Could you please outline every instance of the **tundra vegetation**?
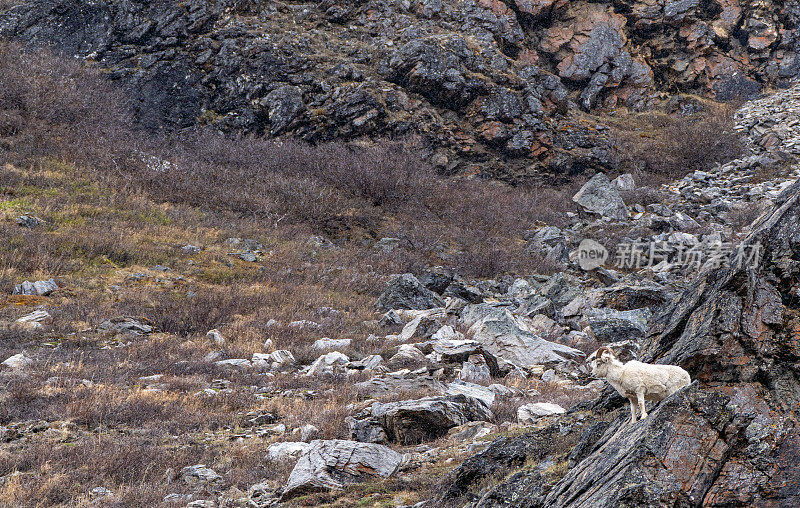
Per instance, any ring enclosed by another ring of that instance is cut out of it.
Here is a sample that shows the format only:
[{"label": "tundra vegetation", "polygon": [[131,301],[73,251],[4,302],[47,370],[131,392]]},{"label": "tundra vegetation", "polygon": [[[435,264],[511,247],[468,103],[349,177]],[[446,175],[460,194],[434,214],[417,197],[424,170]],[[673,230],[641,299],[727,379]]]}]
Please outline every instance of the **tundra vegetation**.
[{"label": "tundra vegetation", "polygon": [[[536,425],[561,415],[542,402],[581,409],[597,398],[599,388],[581,374],[537,366],[522,373],[504,355],[521,352],[512,343],[455,354],[459,377],[469,378],[495,401],[481,405],[463,394],[431,395],[430,387],[416,384],[366,397],[356,385],[371,380],[366,368],[336,369],[340,358],[316,344],[322,337],[334,341],[352,365],[378,355],[398,369],[438,371],[416,346],[383,340],[416,321],[415,337],[441,332],[439,316],[376,312],[375,303],[398,273],[429,274],[417,295],[440,303],[503,298],[519,312],[455,322],[448,332],[458,347],[501,335],[503,325],[573,364],[621,331],[641,338],[640,315],[617,314],[589,325],[595,331],[568,335],[549,306],[575,307],[574,329],[584,327],[578,278],[563,273],[569,260],[535,243],[544,225],[565,227],[586,212],[571,200],[589,174],[550,186],[517,186],[442,173],[430,163],[430,147],[414,135],[365,143],[334,141],[312,144],[285,138],[226,135],[200,127],[167,133],[144,130],[133,120],[131,99],[107,83],[101,70],[5,41],[0,46],[0,302],[0,359],[16,357],[24,369],[4,368],[0,374],[0,502],[12,506],[148,506],[214,497],[224,502],[276,492],[290,480],[293,462],[266,458],[274,443],[353,438],[353,426],[386,434],[391,448],[416,454],[405,469],[328,492],[299,491],[283,500],[293,505],[379,506],[417,503],[438,496],[457,464],[497,436],[509,443],[530,429],[519,425],[521,406]],[[697,136],[686,136],[682,119],[643,120],[642,114],[619,115],[617,156],[637,178],[654,184],[618,198],[640,205],[661,204],[659,183],[740,155],[741,145],[724,136],[688,157],[699,135],[733,127],[730,108],[711,107],[690,122]],[[567,463],[587,451],[578,416],[567,414],[562,421],[571,422],[562,439],[553,438],[554,426],[543,426],[539,448],[548,456],[518,455],[486,476],[486,485],[464,485],[482,495],[516,465],[540,469],[550,486],[567,474]],[[444,408],[435,435],[416,449],[419,428],[403,429],[410,401]],[[668,167],[643,160],[647,145],[661,133],[669,140]],[[57,289],[42,295],[13,294],[18,283],[54,279]],[[16,320],[37,310],[48,311],[40,326],[21,326]],[[607,227],[606,238],[631,236],[631,229]],[[300,366],[320,369],[320,377],[300,374]],[[611,411],[594,423],[604,426],[618,416]],[[641,121],[652,126],[647,136],[636,135]]]}]

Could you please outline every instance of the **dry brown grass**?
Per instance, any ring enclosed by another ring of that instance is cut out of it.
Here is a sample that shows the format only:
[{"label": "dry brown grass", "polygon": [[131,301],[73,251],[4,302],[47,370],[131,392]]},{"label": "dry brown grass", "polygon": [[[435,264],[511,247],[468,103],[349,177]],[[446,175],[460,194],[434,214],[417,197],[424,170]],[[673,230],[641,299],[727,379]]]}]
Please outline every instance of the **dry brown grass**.
[{"label": "dry brown grass", "polygon": [[576,404],[591,398],[595,395],[589,391],[565,387],[555,382],[544,382],[539,379],[532,378],[516,380],[505,384],[520,391],[521,396],[513,397],[499,397],[492,407],[494,418],[493,423],[517,422],[517,410],[520,406],[530,403],[545,402],[557,404],[564,408],[569,409]]},{"label": "dry brown grass", "polygon": [[677,117],[658,110],[637,113],[633,112],[627,113],[621,111],[606,120],[611,126],[621,172],[633,172],[637,182],[646,181],[657,184],[680,178],[696,170],[706,170],[718,163],[726,163],[743,153],[743,146],[734,128],[733,114],[737,108],[731,104],[718,104],[703,100],[704,110],[689,116]]},{"label": "dry brown grass", "polygon": [[[0,111],[10,119],[0,151],[0,160],[14,163],[23,173],[3,187],[4,194],[18,196],[20,185],[31,185],[26,168],[41,161],[43,157],[73,166],[77,172],[116,190],[117,199],[146,195],[161,202],[187,205],[215,213],[217,221],[256,220],[264,227],[291,226],[344,241],[369,242],[386,235],[401,238],[403,247],[390,256],[407,270],[433,262],[454,267],[467,274],[489,276],[502,272],[549,270],[537,257],[525,254],[521,234],[539,221],[562,223],[565,211],[574,209],[565,190],[555,189],[529,189],[482,182],[441,178],[433,172],[424,149],[412,138],[396,142],[380,141],[367,146],[334,143],[312,146],[298,142],[248,138],[232,139],[201,131],[171,138],[135,131],[123,97],[111,90],[98,74],[73,62],[57,60],[45,54],[22,52],[19,47],[5,42],[0,49]],[[103,245],[99,239],[79,249],[91,257],[93,250],[110,250],[117,262],[130,263],[130,248],[123,243],[114,254],[114,243]],[[95,221],[91,210],[85,210],[84,221]],[[19,208],[24,208],[30,200],[18,199]]]}]

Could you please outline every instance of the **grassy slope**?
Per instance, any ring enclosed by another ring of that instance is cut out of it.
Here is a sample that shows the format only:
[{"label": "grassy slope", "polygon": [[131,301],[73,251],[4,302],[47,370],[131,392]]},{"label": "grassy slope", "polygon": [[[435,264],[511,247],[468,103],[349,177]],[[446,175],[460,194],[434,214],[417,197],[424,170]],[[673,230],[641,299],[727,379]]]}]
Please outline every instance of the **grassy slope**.
[{"label": "grassy slope", "polygon": [[[225,478],[222,487],[233,499],[264,478],[274,487],[284,482],[289,468],[263,460],[269,440],[240,427],[246,412],[275,411],[290,429],[309,422],[320,429],[322,438],[347,437],[344,419],[357,399],[348,380],[315,381],[290,375],[270,376],[218,368],[203,358],[217,348],[204,339],[208,329],[219,328],[228,340],[224,350],[229,358],[250,358],[269,339],[307,364],[316,356],[309,344],[321,337],[354,339],[346,352],[352,359],[375,353],[391,356],[389,345],[367,340],[369,334],[386,335],[374,323],[373,303],[389,275],[435,263],[447,264],[470,276],[528,273],[549,268],[523,252],[522,231],[563,218],[572,190],[516,189],[478,182],[442,180],[426,171],[423,157],[385,144],[364,152],[334,145],[313,149],[296,145],[200,136],[183,140],[153,138],[130,129],[122,98],[109,91],[94,73],[43,54],[20,55],[18,46],[0,45],[0,256],[0,359],[24,350],[37,361],[22,377],[0,372],[0,425],[6,426],[0,448],[0,504],[12,506],[88,505],[92,488],[102,486],[115,492],[106,505],[155,506],[169,493],[188,493],[191,489],[174,476],[183,467],[203,462]],[[298,500],[297,504],[328,503],[343,506],[413,503],[451,466],[446,460],[464,453],[455,447],[447,449],[436,462],[400,478]],[[94,328],[106,319],[122,315],[141,316],[156,326],[157,334],[128,341],[101,334]],[[54,277],[62,288],[46,299],[10,296],[14,283]],[[46,332],[21,332],[9,323],[43,305],[55,318]],[[225,241],[233,237],[257,240],[265,247],[257,263],[230,254],[243,250]],[[368,246],[383,235],[401,237],[404,246],[391,254],[378,253]],[[14,222],[24,212],[44,219],[43,226],[29,231]],[[141,153],[155,153],[174,163],[156,172]],[[287,323],[304,318],[322,323],[320,330],[288,328]],[[146,390],[140,377],[163,373],[159,391]],[[324,233],[340,242],[337,248],[322,248],[313,236]],[[514,408],[495,408],[500,420],[514,419]],[[339,310],[339,316],[325,318],[319,311],[326,306]],[[196,255],[181,251],[186,243],[203,247]],[[547,397],[564,395],[531,381]],[[208,386],[218,391],[214,396],[197,395]]]}]

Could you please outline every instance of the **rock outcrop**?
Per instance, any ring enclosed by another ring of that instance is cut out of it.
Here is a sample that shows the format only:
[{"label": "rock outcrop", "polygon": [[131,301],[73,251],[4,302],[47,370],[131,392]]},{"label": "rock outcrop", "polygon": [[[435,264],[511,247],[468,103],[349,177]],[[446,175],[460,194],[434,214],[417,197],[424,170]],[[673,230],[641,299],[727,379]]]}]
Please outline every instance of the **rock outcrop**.
[{"label": "rock outcrop", "polygon": [[117,0],[29,0],[0,13],[0,36],[16,38],[32,46],[52,46],[68,54],[96,62],[131,93],[141,122],[148,127],[180,129],[206,123],[224,131],[298,137],[312,142],[416,133],[433,149],[437,165],[444,171],[470,170],[514,180],[543,169],[561,172],[608,169],[612,165],[604,133],[563,117],[571,109],[591,110],[624,105],[638,109],[649,107],[661,92],[697,93],[722,99],[754,96],[765,83],[785,85],[800,73],[800,8],[796,4],[761,0],[678,1],[626,0],[607,2],[548,0],[481,0],[392,2],[373,0],[354,2],[327,1],[308,5],[233,0],[132,2]]},{"label": "rock outcrop", "polygon": [[487,405],[477,399],[460,394],[455,395],[427,397],[420,399],[386,403],[374,403],[371,409],[369,421],[381,427],[390,441],[405,444],[415,444],[445,435],[450,428],[472,421],[489,421],[493,416]]},{"label": "rock outcrop", "polygon": [[[800,265],[795,254],[800,248],[800,182],[795,182],[776,201],[776,207],[753,225],[753,231],[734,254],[731,266],[705,270],[671,305],[664,306],[654,318],[641,355],[645,361],[680,365],[689,370],[696,382],[657,405],[645,420],[629,425],[624,407],[612,423],[594,426],[597,417],[625,402],[609,389],[591,408],[583,406],[586,433],[571,451],[565,476],[555,480],[525,473],[485,490],[475,506],[499,506],[489,501],[501,494],[514,502],[502,506],[745,506],[793,506],[800,503],[800,426],[796,415],[800,402],[800,378],[798,374],[800,314],[795,293],[800,282]],[[483,471],[501,466],[495,461],[511,452],[500,452],[510,444],[497,442],[480,459],[470,460],[450,476],[440,500],[465,500],[464,484],[467,464],[494,461],[495,466],[483,465]],[[526,460],[539,460],[533,452],[525,452]]]},{"label": "rock outcrop", "polygon": [[376,309],[383,311],[402,309],[424,310],[444,306],[444,302],[439,295],[423,286],[417,278],[411,274],[404,274],[399,276],[388,284],[387,288],[381,295],[376,303]]},{"label": "rock outcrop", "polygon": [[524,367],[532,365],[553,362],[562,362],[568,359],[580,359],[584,354],[580,351],[565,345],[547,341],[521,326],[519,321],[507,310],[497,315],[491,315],[473,324],[470,330],[474,341],[478,342],[489,353],[515,365]]},{"label": "rock outcrop", "polygon": [[403,463],[403,456],[389,448],[381,445],[340,440],[313,440],[300,458],[291,473],[286,487],[283,492],[282,500],[286,500],[308,493],[342,488],[347,485],[373,478],[385,478],[394,474]]},{"label": "rock outcrop", "polygon": [[591,179],[574,195],[573,200],[577,203],[587,212],[600,215],[601,217],[619,220],[624,220],[628,218],[628,210],[616,186],[615,187],[605,174],[599,173]]}]

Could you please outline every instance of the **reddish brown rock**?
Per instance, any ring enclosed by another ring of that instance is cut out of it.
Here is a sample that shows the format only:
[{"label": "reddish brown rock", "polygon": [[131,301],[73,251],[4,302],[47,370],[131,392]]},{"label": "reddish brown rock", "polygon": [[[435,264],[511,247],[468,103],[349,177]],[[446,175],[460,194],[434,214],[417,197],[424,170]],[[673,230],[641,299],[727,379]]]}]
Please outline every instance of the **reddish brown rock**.
[{"label": "reddish brown rock", "polygon": [[536,18],[549,14],[555,3],[564,3],[564,0],[515,0],[514,2],[520,12],[524,13]]}]

